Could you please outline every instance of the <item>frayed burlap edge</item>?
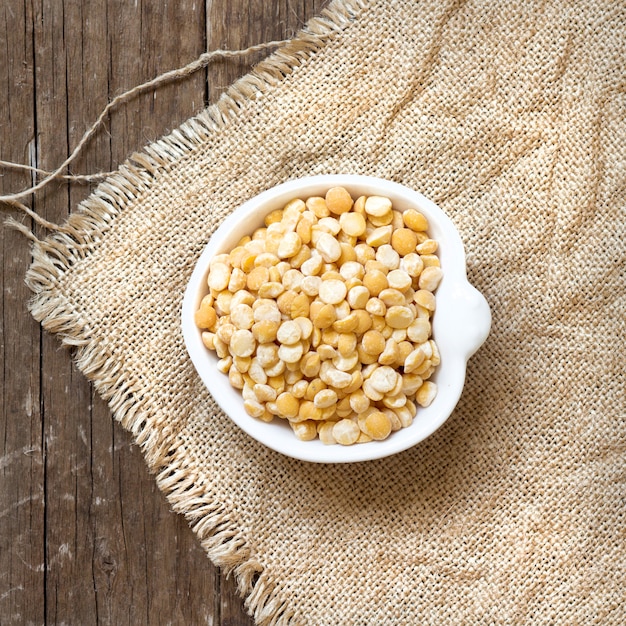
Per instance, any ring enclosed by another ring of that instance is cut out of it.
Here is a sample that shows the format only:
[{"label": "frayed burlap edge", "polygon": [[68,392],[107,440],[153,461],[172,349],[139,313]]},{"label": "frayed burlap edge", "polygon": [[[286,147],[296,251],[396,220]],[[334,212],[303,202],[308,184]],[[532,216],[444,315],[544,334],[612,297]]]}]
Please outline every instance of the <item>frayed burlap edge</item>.
[{"label": "frayed burlap edge", "polygon": [[166,496],[174,511],[184,514],[212,562],[227,574],[234,574],[239,592],[245,599],[245,606],[260,626],[286,626],[292,623],[293,612],[277,594],[275,584],[264,575],[262,565],[252,558],[248,546],[219,503],[205,503],[202,487],[185,465],[184,454],[161,449],[133,392],[133,382],[113,354],[104,353],[102,345],[95,342],[86,321],[65,298],[58,288],[59,279],[73,266],[95,250],[117,216],[156,181],[158,171],[171,165],[204,142],[212,132],[225,127],[236,118],[244,104],[278,83],[348,26],[367,5],[366,0],[335,0],[319,16],[312,19],[296,37],[231,86],[219,101],[185,123],[171,133],[134,154],[114,174],[98,185],[93,194],[79,205],[59,230],[43,240],[36,239],[30,230],[27,234],[32,240],[32,262],[24,281],[35,294],[28,306],[34,318],[48,331],[58,335],[62,343],[74,349],[77,366],[108,404],[116,420],[132,433],[134,440],[141,448],[150,471],[155,474],[158,487]]}]

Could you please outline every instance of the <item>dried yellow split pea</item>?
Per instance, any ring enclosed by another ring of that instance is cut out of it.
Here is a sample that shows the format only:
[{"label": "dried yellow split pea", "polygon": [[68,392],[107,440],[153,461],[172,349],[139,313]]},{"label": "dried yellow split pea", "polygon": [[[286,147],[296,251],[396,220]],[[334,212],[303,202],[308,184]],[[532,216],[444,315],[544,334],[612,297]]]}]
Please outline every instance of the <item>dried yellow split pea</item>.
[{"label": "dried yellow split pea", "polygon": [[389,198],[374,196],[353,198],[344,187],[333,187],[322,197],[296,198],[266,216],[263,227],[242,238],[231,251],[212,258],[207,279],[207,292],[194,316],[206,348],[217,353],[219,371],[227,375],[230,385],[241,391],[244,409],[254,418],[270,422],[275,416],[289,423],[297,440],[306,441],[319,438],[322,443],[348,445],[384,440],[395,431],[410,426],[419,408],[431,405],[438,390],[431,378],[441,358],[432,334],[431,319],[437,306],[434,293],[444,276],[437,254],[438,242],[428,235],[428,219],[414,208],[399,213]]}]

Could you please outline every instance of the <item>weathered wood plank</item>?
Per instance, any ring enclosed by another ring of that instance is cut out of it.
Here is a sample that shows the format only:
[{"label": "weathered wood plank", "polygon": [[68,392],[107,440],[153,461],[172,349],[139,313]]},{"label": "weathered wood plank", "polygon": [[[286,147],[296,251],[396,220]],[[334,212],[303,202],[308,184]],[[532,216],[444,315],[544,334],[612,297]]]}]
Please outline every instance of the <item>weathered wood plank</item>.
[{"label": "weathered wood plank", "polygon": [[[39,404],[39,328],[25,308],[29,293],[23,281],[24,272],[30,262],[30,253],[25,238],[16,231],[2,228],[0,232],[1,275],[3,284],[0,323],[0,351],[2,386],[0,397],[0,624],[42,624],[44,619],[44,480],[41,415]],[[34,78],[32,37],[33,15],[27,3],[11,6],[5,3],[0,9],[0,69],[0,158],[28,164],[34,137]],[[30,174],[6,171],[0,179],[0,193],[10,192],[30,185]],[[3,221],[9,214],[20,221],[31,223],[16,210],[1,214]]]},{"label": "weathered wood plank", "polygon": [[[114,471],[114,429],[109,410],[89,386],[85,416],[89,423],[89,445],[81,453],[81,461],[88,469],[89,481],[81,484],[77,496],[78,502],[87,510],[86,517],[88,522],[83,535],[85,549],[70,576],[75,577],[82,571],[85,586],[83,596],[67,618],[77,619],[89,613],[93,623],[125,623],[128,619],[128,607],[133,606],[131,594],[126,593],[134,587],[128,580],[127,561],[119,556],[124,554],[124,540],[119,478]],[[109,69],[110,49],[107,30],[107,9],[106,4],[88,1],[64,4],[65,40],[67,50],[66,79],[68,94],[68,152],[76,145],[87,128],[97,117],[109,100]],[[114,164],[111,155],[109,133],[100,131],[90,142],[88,148],[72,167],[72,172],[87,173],[113,170]],[[69,190],[69,208],[74,207],[89,194],[93,187],[74,185]]]},{"label": "weathered wood plank", "polygon": [[[68,351],[60,349],[56,338],[44,333],[42,337],[41,378],[46,481],[44,485],[46,534],[44,559],[45,581],[46,622],[61,623],[73,620],[87,622],[96,611],[89,571],[89,501],[91,464],[90,459],[91,427],[89,414],[90,386],[72,365]],[[55,0],[44,0],[34,4],[34,43],[36,76],[37,164],[45,169],[54,169],[68,154],[69,123],[68,57],[70,50],[66,38],[70,37],[72,25],[68,23],[63,3]],[[51,222],[62,222],[69,212],[69,189],[64,183],[53,183],[40,196],[40,212]]]}]

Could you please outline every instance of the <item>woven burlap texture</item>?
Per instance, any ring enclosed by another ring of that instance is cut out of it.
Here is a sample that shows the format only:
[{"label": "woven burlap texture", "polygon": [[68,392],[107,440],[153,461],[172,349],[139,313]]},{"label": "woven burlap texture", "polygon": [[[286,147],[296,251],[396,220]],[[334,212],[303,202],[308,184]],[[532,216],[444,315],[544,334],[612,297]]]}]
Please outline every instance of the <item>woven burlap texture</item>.
[{"label": "woven burlap texture", "polygon": [[[34,292],[33,315],[75,349],[77,363],[111,405],[116,418],[134,435],[174,510],[185,514],[212,560],[235,575],[257,624],[325,626],[443,624],[626,624],[625,483],[626,257],[626,6],[624,2],[443,2],[435,1],[336,2],[292,42],[236,85],[220,103],[134,156],[72,215],[66,229],[34,247],[34,260],[27,279]],[[284,180],[318,173],[355,173],[385,177],[415,188],[439,204],[458,227],[466,248],[469,279],[488,299],[493,315],[492,335],[470,362],[463,397],[449,421],[428,440],[395,457],[353,465],[311,465],[275,454],[239,431],[214,403],[197,376],[184,348],[179,319],[183,292],[197,258],[220,221],[244,200]]]}]

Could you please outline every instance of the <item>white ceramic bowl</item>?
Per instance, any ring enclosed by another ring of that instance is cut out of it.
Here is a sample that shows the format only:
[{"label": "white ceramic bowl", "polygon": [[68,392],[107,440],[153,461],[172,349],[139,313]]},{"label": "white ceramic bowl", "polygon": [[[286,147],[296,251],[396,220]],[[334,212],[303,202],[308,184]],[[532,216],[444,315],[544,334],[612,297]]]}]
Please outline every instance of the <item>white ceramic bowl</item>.
[{"label": "white ceramic bowl", "polygon": [[[190,279],[184,298],[182,310],[182,328],[186,346],[195,368],[211,394],[228,416],[250,436],[274,450],[294,458],[315,462],[355,462],[385,457],[410,448],[430,435],[445,422],[458,402],[464,385],[467,361],[485,340],[490,330],[491,316],[487,301],[467,280],[463,244],[452,222],[439,207],[419,193],[396,183],[376,178],[352,175],[322,175],[290,181],[261,193],[236,209],[214,233],[200,257]],[[317,440],[305,442],[298,440],[287,423],[278,418],[269,424],[251,417],[244,411],[240,392],[231,387],[226,376],[217,370],[217,356],[205,348],[201,339],[201,333],[194,324],[194,313],[208,289],[206,283],[210,259],[217,254],[230,251],[241,238],[262,225],[267,214],[297,197],[323,196],[330,187],[343,186],[356,198],[361,195],[382,195],[391,199],[395,209],[403,211],[409,208],[416,208],[429,219],[429,234],[440,243],[438,253],[444,276],[436,292],[437,308],[432,321],[433,336],[440,350],[441,362],[431,380],[437,383],[439,393],[428,408],[420,408],[411,426],[392,433],[387,440],[350,446],[326,445]]]}]

